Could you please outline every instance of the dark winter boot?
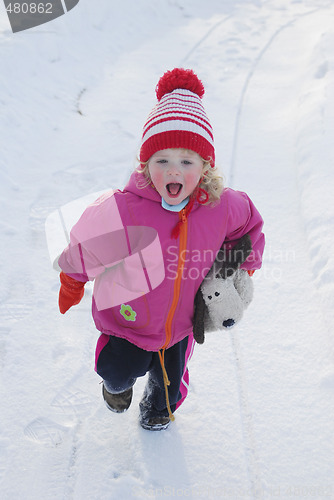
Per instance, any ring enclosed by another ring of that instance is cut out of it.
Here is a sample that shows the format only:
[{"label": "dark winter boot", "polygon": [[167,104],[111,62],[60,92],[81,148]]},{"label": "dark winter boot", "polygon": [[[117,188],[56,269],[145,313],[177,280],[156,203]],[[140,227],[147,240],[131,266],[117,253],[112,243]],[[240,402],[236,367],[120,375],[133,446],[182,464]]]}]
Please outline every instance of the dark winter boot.
[{"label": "dark winter boot", "polygon": [[148,418],[150,417],[145,417],[141,415],[140,418],[140,424],[144,429],[152,431],[158,431],[167,429],[170,423],[170,418],[165,416],[159,416]]},{"label": "dark winter boot", "polygon": [[147,387],[144,394],[144,395],[139,405],[140,409],[140,417],[139,422],[143,429],[154,431],[158,431],[166,429],[170,423],[170,418],[167,413],[167,410],[162,412],[157,410],[153,407],[149,395],[149,391]]},{"label": "dark winter boot", "polygon": [[131,387],[125,391],[121,393],[116,394],[110,393],[106,390],[103,383],[102,390],[103,397],[107,407],[112,411],[118,413],[122,413],[126,411],[129,407],[131,403],[133,392],[133,388]]}]

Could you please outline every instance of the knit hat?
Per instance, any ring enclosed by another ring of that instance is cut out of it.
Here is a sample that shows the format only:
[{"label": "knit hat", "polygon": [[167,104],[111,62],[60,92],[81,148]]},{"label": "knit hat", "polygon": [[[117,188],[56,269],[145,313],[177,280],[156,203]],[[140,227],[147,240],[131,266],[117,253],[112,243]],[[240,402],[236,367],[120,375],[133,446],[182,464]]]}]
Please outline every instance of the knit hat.
[{"label": "knit hat", "polygon": [[156,87],[157,103],[149,115],[144,127],[140,152],[140,162],[147,162],[152,155],[158,151],[171,148],[182,148],[191,150],[197,153],[205,160],[209,160],[213,168],[215,160],[213,133],[212,128],[203,106],[201,99],[205,92],[203,84],[191,69],[176,68],[171,71],[167,71],[160,79]]}]

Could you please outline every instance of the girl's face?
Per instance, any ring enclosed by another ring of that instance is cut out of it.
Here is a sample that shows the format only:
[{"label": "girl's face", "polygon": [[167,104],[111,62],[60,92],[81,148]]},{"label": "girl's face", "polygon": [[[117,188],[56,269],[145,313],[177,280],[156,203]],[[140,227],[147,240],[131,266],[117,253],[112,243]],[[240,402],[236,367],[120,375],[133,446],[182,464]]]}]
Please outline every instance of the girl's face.
[{"label": "girl's face", "polygon": [[156,189],[163,199],[170,205],[176,205],[180,203],[192,193],[197,186],[201,178],[204,164],[200,156],[196,153],[192,151],[183,149],[167,149],[156,152],[151,158],[148,163],[148,167],[151,179]]}]

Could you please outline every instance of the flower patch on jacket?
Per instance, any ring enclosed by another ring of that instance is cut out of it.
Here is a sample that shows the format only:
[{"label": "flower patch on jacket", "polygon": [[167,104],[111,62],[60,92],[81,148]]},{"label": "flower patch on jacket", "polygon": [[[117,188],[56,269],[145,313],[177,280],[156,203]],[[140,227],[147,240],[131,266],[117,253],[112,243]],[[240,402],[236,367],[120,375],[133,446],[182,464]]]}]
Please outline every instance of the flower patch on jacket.
[{"label": "flower patch on jacket", "polygon": [[131,306],[129,305],[122,304],[120,309],[120,313],[124,318],[125,320],[130,321],[136,321],[136,319],[137,313],[133,310]]}]

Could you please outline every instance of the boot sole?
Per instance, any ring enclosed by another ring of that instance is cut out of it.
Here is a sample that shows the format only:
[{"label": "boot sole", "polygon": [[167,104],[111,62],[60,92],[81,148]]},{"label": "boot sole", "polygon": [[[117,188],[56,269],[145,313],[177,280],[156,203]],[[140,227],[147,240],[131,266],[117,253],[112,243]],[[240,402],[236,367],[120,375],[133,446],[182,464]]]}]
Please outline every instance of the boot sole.
[{"label": "boot sole", "polygon": [[159,431],[164,430],[168,428],[170,424],[170,421],[164,424],[155,424],[151,425],[147,423],[140,421],[140,424],[143,429],[151,431]]},{"label": "boot sole", "polygon": [[113,412],[114,413],[120,413],[118,414],[124,413],[129,409],[127,408],[126,408],[122,410],[118,410],[110,406],[107,402],[107,401],[104,400],[105,404],[108,409],[109,410]]}]

